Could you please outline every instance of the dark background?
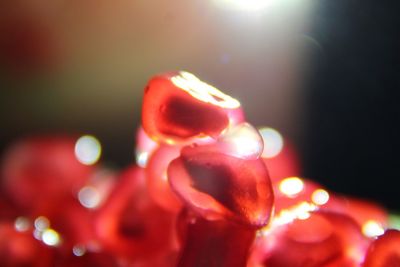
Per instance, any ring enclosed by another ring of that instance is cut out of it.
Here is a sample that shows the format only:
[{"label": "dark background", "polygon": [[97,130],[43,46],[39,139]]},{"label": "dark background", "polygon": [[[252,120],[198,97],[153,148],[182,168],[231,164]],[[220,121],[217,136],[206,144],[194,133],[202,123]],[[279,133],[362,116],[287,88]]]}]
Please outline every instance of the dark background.
[{"label": "dark background", "polygon": [[307,147],[304,151],[305,175],[315,178],[335,190],[351,194],[375,199],[394,209],[400,209],[399,186],[400,113],[399,109],[400,69],[400,28],[399,5],[394,1],[320,1],[311,32],[322,48],[322,52],[313,56],[315,64],[313,70],[308,93],[307,115],[309,122],[306,141]]},{"label": "dark background", "polygon": [[[0,17],[9,17],[10,9],[18,13],[23,5],[24,13],[44,14],[45,22],[59,33],[64,50],[63,70],[30,74],[10,73],[8,62],[1,62],[0,83],[0,153],[17,138],[34,133],[53,132],[93,133],[101,140],[104,149],[103,161],[119,167],[125,166],[133,161],[134,131],[139,124],[142,90],[147,80],[155,73],[171,69],[186,69],[241,100],[249,119],[254,125],[272,125],[295,143],[303,163],[303,174],[336,191],[376,200],[395,210],[400,210],[399,189],[399,120],[400,26],[399,5],[394,1],[368,1],[334,0],[308,1],[314,7],[302,10],[296,7],[276,9],[259,18],[255,15],[244,15],[230,10],[220,11],[203,1],[136,1],[133,7],[126,7],[128,1],[119,0],[114,2],[100,1],[103,5],[91,6],[92,1],[85,2],[85,6],[77,6],[81,1],[70,1],[62,7],[44,5],[27,9],[23,0],[20,7],[2,3]],[[8,34],[0,29],[0,39]]]}]

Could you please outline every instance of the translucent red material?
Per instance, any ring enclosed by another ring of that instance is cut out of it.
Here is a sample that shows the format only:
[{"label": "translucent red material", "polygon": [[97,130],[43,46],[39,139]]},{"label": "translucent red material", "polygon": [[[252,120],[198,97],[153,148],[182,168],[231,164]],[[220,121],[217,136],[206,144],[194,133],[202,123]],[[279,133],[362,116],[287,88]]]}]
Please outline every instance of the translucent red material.
[{"label": "translucent red material", "polygon": [[59,267],[92,267],[90,266],[97,267],[117,267],[121,266],[115,258],[107,253],[85,252],[84,254],[80,256],[76,256],[72,254],[69,255],[69,257],[63,258],[60,259],[56,266]]},{"label": "translucent red material", "polygon": [[362,226],[371,221],[376,222],[383,228],[387,227],[388,223],[388,214],[387,210],[378,204],[373,202],[361,199],[345,196],[336,195],[332,195],[331,199],[324,207],[324,209],[328,209],[340,213],[348,214],[350,216]]},{"label": "translucent red material", "polygon": [[75,148],[76,138],[60,136],[33,137],[22,140],[11,147],[9,149],[4,156],[1,168],[3,186],[10,199],[14,201],[18,206],[35,215],[45,215],[48,210],[57,209],[58,202],[66,197],[77,193],[81,187],[89,178],[93,170],[93,167],[85,165],[79,162],[75,155]]},{"label": "translucent red material", "polygon": [[177,267],[192,267],[196,266],[219,267],[241,267],[246,266],[246,262],[250,247],[255,237],[255,230],[244,227],[225,220],[209,221],[198,217],[188,216],[180,216],[180,220],[185,220],[179,224],[186,226],[182,229],[183,245],[180,257],[178,262]]},{"label": "translucent red material", "polygon": [[205,151],[204,147],[198,146],[189,146],[182,149],[180,157],[171,162],[168,168],[168,177],[172,188],[191,209],[205,218],[210,219],[224,218],[236,221],[254,227],[260,227],[265,225],[269,222],[272,210],[273,202],[273,193],[267,170],[262,160],[245,160],[229,156],[221,153],[209,152]]},{"label": "translucent red material", "polygon": [[291,223],[281,226],[270,233],[266,234],[263,238],[257,245],[252,260],[251,266],[280,267],[313,267],[328,266],[332,267],[359,266],[362,260],[368,241],[361,233],[360,229],[357,224],[349,217],[341,214],[319,211],[313,213],[306,219],[296,219]]},{"label": "translucent red material", "polygon": [[175,158],[179,157],[181,148],[177,146],[161,145],[153,154],[149,160],[146,170],[146,178],[148,190],[150,195],[155,202],[160,206],[167,210],[175,213],[179,212],[182,206],[181,201],[172,190],[168,181],[167,173],[167,169],[170,162]]},{"label": "translucent red material", "polygon": [[222,93],[215,88],[201,81],[192,74],[185,72],[172,72],[154,76],[147,85],[144,94],[142,114],[142,124],[145,131],[150,137],[158,142],[165,143],[175,143],[184,142],[194,137],[210,136],[217,137],[230,123],[230,119],[229,115],[233,115],[232,122],[240,120],[241,112],[232,112],[236,109],[240,109],[240,103],[236,100]]},{"label": "translucent red material", "polygon": [[374,241],[370,246],[366,255],[365,261],[362,267],[400,267],[400,231],[396,230],[387,230],[384,234]]},{"label": "translucent red material", "polygon": [[[313,194],[318,190],[323,190],[323,187],[318,184],[306,179],[297,178],[293,177],[294,178],[289,178],[278,181],[273,183],[273,186],[275,198],[275,213],[277,214],[284,209],[288,209],[300,204],[300,203],[305,202],[315,204],[317,204],[313,202]],[[293,185],[291,189],[289,184],[289,188],[285,191],[286,188],[282,185],[288,180],[290,184],[290,179],[294,179],[297,181],[301,181],[301,187],[297,188],[299,190],[293,191],[295,186],[300,186],[298,185]]]},{"label": "translucent red material", "polygon": [[103,206],[98,210],[95,225],[96,231],[102,243],[107,250],[123,258],[138,261],[146,259],[156,258],[162,254],[167,254],[172,250],[174,243],[174,217],[160,208],[151,201],[146,193],[144,177],[144,170],[137,167],[131,167],[121,174],[119,182]]},{"label": "translucent red material", "polygon": [[219,136],[216,142],[210,142],[202,145],[202,150],[210,152],[212,151],[224,154],[243,159],[250,159],[248,160],[258,159],[261,155],[263,151],[263,140],[257,129],[248,123],[239,123],[228,128]]}]

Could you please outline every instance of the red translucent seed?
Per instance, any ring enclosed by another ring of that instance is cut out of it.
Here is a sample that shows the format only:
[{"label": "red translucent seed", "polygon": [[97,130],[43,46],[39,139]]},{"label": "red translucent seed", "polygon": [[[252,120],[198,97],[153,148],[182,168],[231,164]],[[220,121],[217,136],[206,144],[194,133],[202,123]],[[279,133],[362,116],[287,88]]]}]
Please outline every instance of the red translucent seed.
[{"label": "red translucent seed", "polygon": [[329,266],[333,267],[350,266],[359,266],[368,243],[367,239],[363,237],[358,226],[350,217],[340,214],[318,211],[313,213],[306,219],[296,219],[291,223],[284,225],[265,235],[262,240],[257,246],[251,260],[254,267],[257,263],[267,267],[312,267]]},{"label": "red translucent seed", "polygon": [[184,240],[181,253],[177,267],[192,267],[196,266],[219,267],[241,267],[246,266],[247,257],[251,246],[255,237],[255,230],[224,220],[209,221],[198,217],[184,216],[180,216],[180,219],[185,221],[179,224],[186,226],[182,235]]},{"label": "red translucent seed", "polygon": [[215,88],[201,81],[192,74],[185,72],[172,72],[155,76],[151,79],[146,87],[143,100],[142,119],[143,128],[150,137],[158,142],[165,143],[173,143],[186,142],[195,137],[202,137],[207,136],[216,137],[229,125],[230,121],[229,114],[233,114],[232,122],[240,120],[240,112],[233,112],[231,111],[240,108],[240,103],[236,100],[224,94]]},{"label": "red translucent seed", "polygon": [[240,123],[240,124],[231,126],[224,131],[218,138],[216,142],[210,142],[199,147],[199,151],[214,152],[221,153],[235,157],[243,159],[250,159],[248,160],[258,159],[261,155],[263,151],[263,141],[257,129],[248,123]]},{"label": "red translucent seed", "polygon": [[323,208],[337,212],[346,214],[353,218],[361,227],[366,227],[368,223],[372,223],[376,224],[383,229],[388,226],[388,213],[386,209],[378,204],[367,200],[364,200],[346,196],[332,195],[331,199]]},{"label": "red translucent seed", "polygon": [[275,213],[279,214],[280,211],[291,208],[303,202],[311,203],[317,205],[324,205],[329,199],[329,193],[323,189],[323,187],[318,184],[308,180],[296,177],[289,177],[276,182],[274,182],[273,185],[275,200]]},{"label": "red translucent seed", "polygon": [[34,214],[42,215],[50,209],[57,208],[58,202],[66,196],[77,193],[82,185],[86,182],[93,170],[93,167],[85,165],[79,162],[75,155],[75,144],[77,140],[75,138],[62,136],[45,136],[43,137],[33,137],[22,140],[9,148],[4,156],[1,168],[1,172],[3,176],[3,186],[10,199],[19,206]]},{"label": "red translucent seed", "polygon": [[168,181],[167,172],[168,166],[173,159],[179,157],[181,148],[176,146],[161,145],[153,154],[150,159],[147,166],[146,170],[146,176],[147,186],[150,195],[155,202],[161,207],[165,209],[174,213],[178,213],[181,209],[182,205],[181,201],[172,190]]},{"label": "red translucent seed", "polygon": [[273,203],[273,193],[267,170],[262,160],[245,160],[229,156],[221,153],[207,152],[200,146],[183,147],[180,157],[172,161],[168,168],[168,177],[172,188],[191,209],[205,218],[213,220],[223,218],[236,221],[254,227],[260,227],[266,225],[269,221],[271,214]]},{"label": "red translucent seed", "polygon": [[364,267],[400,267],[400,231],[391,229],[386,231],[383,235],[377,238],[370,246],[367,252],[363,266]]},{"label": "red translucent seed", "polygon": [[97,233],[104,247],[109,251],[120,257],[134,261],[137,261],[169,253],[174,247],[174,232],[173,230],[174,218],[171,214],[164,211],[149,200],[145,187],[144,170],[136,167],[131,167],[122,173],[116,186],[105,203],[97,212],[95,227]]},{"label": "red translucent seed", "polygon": [[101,253],[81,251],[75,250],[79,253],[82,253],[82,255],[78,254],[80,256],[71,255],[67,258],[61,258],[56,266],[61,267],[89,267],[93,266],[98,267],[118,267],[120,266],[117,261],[114,257],[110,255],[105,253]]},{"label": "red translucent seed", "polygon": [[0,265],[3,267],[48,267],[52,266],[52,262],[54,254],[54,251],[49,247],[34,238],[32,234],[32,229],[29,229],[19,232],[15,229],[13,224],[5,222],[0,222]]}]

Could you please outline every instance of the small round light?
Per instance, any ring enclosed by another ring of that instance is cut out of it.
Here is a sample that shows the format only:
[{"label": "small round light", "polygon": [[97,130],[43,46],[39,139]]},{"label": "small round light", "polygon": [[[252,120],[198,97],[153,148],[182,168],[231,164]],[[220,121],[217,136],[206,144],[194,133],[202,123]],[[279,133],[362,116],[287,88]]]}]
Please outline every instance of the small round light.
[{"label": "small round light", "polygon": [[326,204],[329,200],[329,194],[326,190],[320,189],[318,189],[314,191],[311,197],[312,201],[317,205],[322,205]]},{"label": "small round light", "polygon": [[44,231],[42,235],[42,240],[46,245],[51,246],[55,246],[59,245],[60,241],[60,237],[58,233],[54,230],[52,229],[48,229]]},{"label": "small round light", "polygon": [[300,193],[304,188],[304,183],[300,178],[296,177],[291,177],[285,179],[280,182],[279,187],[280,192],[289,197],[293,197]]},{"label": "small round light", "polygon": [[25,217],[19,217],[15,220],[14,225],[15,229],[19,232],[23,232],[28,230],[30,226],[30,224],[29,220]]},{"label": "small round light", "polygon": [[79,191],[78,196],[79,201],[81,204],[83,206],[90,209],[96,208],[100,203],[101,202],[101,198],[100,194],[96,188],[89,186],[85,186],[87,187],[84,187]]},{"label": "small round light", "polygon": [[384,234],[385,231],[384,230],[382,226],[377,222],[373,220],[368,220],[362,227],[362,231],[365,236],[370,237],[376,237]]},{"label": "small round light", "polygon": [[85,136],[80,137],[77,141],[75,145],[75,154],[78,160],[83,164],[88,165],[92,165],[96,163],[99,159],[101,155],[101,145],[99,141],[93,136],[89,135],[85,135]]},{"label": "small round light", "polygon": [[266,128],[268,127],[259,129],[259,131],[263,139],[264,145],[264,149],[262,155],[265,158],[272,158],[276,156],[282,151],[284,143],[282,135],[279,132],[272,128]]}]

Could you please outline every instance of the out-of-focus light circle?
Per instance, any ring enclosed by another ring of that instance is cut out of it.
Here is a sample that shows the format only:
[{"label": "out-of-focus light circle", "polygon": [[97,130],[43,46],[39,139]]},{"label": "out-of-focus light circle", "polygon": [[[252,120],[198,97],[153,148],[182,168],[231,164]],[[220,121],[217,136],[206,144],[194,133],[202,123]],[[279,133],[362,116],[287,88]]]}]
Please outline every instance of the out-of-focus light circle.
[{"label": "out-of-focus light circle", "polygon": [[89,186],[85,186],[79,191],[78,196],[79,201],[81,204],[83,206],[90,209],[95,208],[99,205],[101,201],[101,197],[100,194],[96,188]]},{"label": "out-of-focus light circle", "polygon": [[320,189],[318,189],[314,191],[311,197],[312,201],[317,205],[322,205],[326,204],[329,200],[329,194],[326,190]]},{"label": "out-of-focus light circle", "polygon": [[296,177],[290,177],[285,179],[280,182],[279,187],[280,192],[289,197],[293,197],[300,193],[304,188],[304,183],[300,178]]},{"label": "out-of-focus light circle", "polygon": [[45,217],[44,216],[40,216],[36,218],[34,222],[34,227],[35,225],[36,230],[41,231],[43,231],[49,228],[50,224],[49,220]]},{"label": "out-of-focus light circle", "polygon": [[229,8],[238,9],[238,10],[257,11],[262,10],[270,6],[274,3],[274,0],[214,0],[218,3],[217,4],[225,6]]},{"label": "out-of-focus light circle", "polygon": [[23,232],[28,230],[30,225],[30,223],[28,219],[24,217],[19,217],[15,219],[14,225],[15,229],[19,232]]},{"label": "out-of-focus light circle", "polygon": [[78,139],[75,145],[75,154],[77,158],[82,164],[89,165],[95,164],[99,159],[101,154],[101,145],[99,141],[94,136],[88,135],[84,135]]},{"label": "out-of-focus light circle", "polygon": [[46,245],[51,246],[55,246],[59,245],[60,241],[60,237],[58,233],[54,230],[52,229],[48,229],[44,231],[42,235],[42,240]]},{"label": "out-of-focus light circle", "polygon": [[362,227],[362,231],[365,236],[370,237],[376,237],[384,234],[385,231],[384,230],[382,226],[377,222],[373,220],[368,220]]},{"label": "out-of-focus light circle", "polygon": [[263,139],[264,143],[264,149],[262,155],[262,157],[267,158],[272,158],[276,156],[282,151],[284,143],[282,135],[279,132],[272,128],[266,128],[268,127],[259,129],[259,131]]},{"label": "out-of-focus light circle", "polygon": [[80,245],[75,245],[72,250],[72,251],[74,255],[79,257],[83,256],[86,252],[86,248],[84,246]]}]

